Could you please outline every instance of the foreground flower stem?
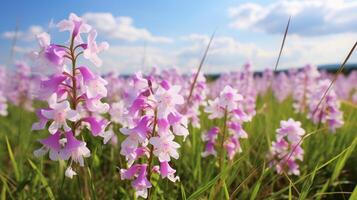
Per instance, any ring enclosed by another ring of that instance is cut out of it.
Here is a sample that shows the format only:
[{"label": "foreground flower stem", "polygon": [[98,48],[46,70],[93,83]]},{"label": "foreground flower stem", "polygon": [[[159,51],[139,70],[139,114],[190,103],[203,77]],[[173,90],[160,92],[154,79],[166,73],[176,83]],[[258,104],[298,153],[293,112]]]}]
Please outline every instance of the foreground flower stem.
[{"label": "foreground flower stem", "polygon": [[[72,64],[72,72],[71,76],[72,82],[72,87],[70,88],[72,91],[71,106],[73,110],[76,110],[77,106],[77,90],[76,71],[76,63],[77,55],[75,55],[75,51],[76,49],[74,46],[74,41],[75,37],[73,35],[71,38],[70,48],[69,46],[70,55],[70,59]],[[84,195],[86,199],[90,199],[90,196],[88,186],[87,172],[83,169],[81,169],[83,175],[84,189],[83,187],[84,193]],[[78,125],[78,120],[77,122],[73,122],[73,126],[71,128],[72,131],[75,137],[76,134],[76,129]]]},{"label": "foreground flower stem", "polygon": [[[72,37],[71,40],[70,49],[72,65],[72,89],[73,93],[72,102],[72,107],[75,111],[76,109],[77,94],[76,87],[77,83],[76,82],[76,62],[75,51],[73,47],[74,45],[74,37]],[[74,130],[72,130],[74,134],[75,134]]]},{"label": "foreground flower stem", "polygon": [[[226,127],[228,115],[227,110],[227,106],[225,109],[223,123],[224,121],[222,132],[222,134],[220,146],[219,164],[219,172],[222,172],[225,159],[225,154],[224,143],[226,136]],[[225,186],[225,178],[223,175],[218,182],[215,187],[211,192],[210,195],[210,199],[215,199],[216,196],[222,186]]]},{"label": "foreground flower stem", "polygon": [[[154,155],[153,156],[154,147],[155,146],[151,145],[150,150],[150,154],[148,166],[148,179],[150,182],[151,178],[151,171],[153,159]],[[155,108],[154,115],[154,120],[153,124],[152,135],[151,137],[155,137],[156,135],[157,116],[157,111]],[[148,190],[148,197],[147,199],[151,200],[151,196],[152,192],[150,187]]]}]

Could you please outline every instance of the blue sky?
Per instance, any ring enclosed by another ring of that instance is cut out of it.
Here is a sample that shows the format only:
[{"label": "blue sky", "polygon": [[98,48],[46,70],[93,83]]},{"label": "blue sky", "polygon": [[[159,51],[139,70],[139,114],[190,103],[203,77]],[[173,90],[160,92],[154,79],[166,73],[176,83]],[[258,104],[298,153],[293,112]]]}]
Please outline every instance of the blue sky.
[{"label": "blue sky", "polygon": [[[212,0],[150,1],[127,1],[113,0],[91,1],[78,0],[74,1],[51,1],[39,0],[25,1],[15,0],[9,1],[1,0],[0,14],[2,21],[0,27],[0,64],[8,64],[13,34],[16,24],[19,28],[19,36],[15,49],[16,59],[23,59],[27,52],[37,47],[34,35],[42,31],[49,31],[57,41],[66,41],[64,34],[58,34],[56,28],[48,26],[51,20],[56,23],[65,18],[72,12],[82,16],[98,30],[100,40],[107,40],[112,47],[100,56],[104,61],[103,72],[114,70],[123,73],[128,73],[138,70],[145,70],[153,66],[160,68],[176,67],[183,71],[191,70],[197,65],[207,43],[210,34],[217,28],[217,34],[210,53],[205,70],[209,72],[220,72],[238,69],[244,62],[251,61],[257,70],[273,66],[277,55],[282,36],[288,17],[292,16],[291,28],[281,62],[282,67],[297,67],[308,63],[317,64],[340,63],[357,38],[357,2],[344,0],[288,1],[232,1],[224,0],[216,1]],[[353,55],[351,61],[356,62],[357,56]]]}]

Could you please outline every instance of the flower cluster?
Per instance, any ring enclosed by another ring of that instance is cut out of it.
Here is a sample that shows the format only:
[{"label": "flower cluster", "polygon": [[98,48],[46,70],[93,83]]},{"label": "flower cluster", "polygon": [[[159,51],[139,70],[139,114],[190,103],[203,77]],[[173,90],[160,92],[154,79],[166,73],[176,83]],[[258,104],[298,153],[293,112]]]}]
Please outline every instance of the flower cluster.
[{"label": "flower cluster", "polygon": [[259,88],[263,85],[258,83],[263,83],[262,79],[258,79],[254,77],[254,73],[252,69],[252,64],[248,63],[244,65],[242,70],[229,73],[230,74],[222,74],[219,79],[212,84],[210,89],[208,93],[208,97],[215,98],[220,95],[221,91],[223,90],[225,86],[229,85],[237,89],[242,97],[243,95],[243,100],[241,101],[242,107],[244,111],[247,115],[250,121],[256,114],[256,100],[258,93]]},{"label": "flower cluster", "polygon": [[285,72],[281,72],[273,79],[272,88],[274,96],[275,96],[280,103],[282,102],[290,95],[291,91],[291,83],[289,82],[289,78],[291,78]]},{"label": "flower cluster", "polygon": [[314,92],[310,97],[309,102],[309,110],[308,117],[316,124],[322,123],[326,123],[332,132],[335,132],[337,128],[341,127],[344,123],[343,118],[343,114],[340,108],[340,103],[335,92],[334,88],[329,88],[331,81],[327,79],[319,81],[315,87]]},{"label": "flower cluster", "polygon": [[184,115],[192,126],[199,129],[201,125],[199,117],[201,113],[199,108],[206,105],[206,98],[208,90],[207,86],[206,79],[203,73],[201,71],[197,76],[197,72],[194,72],[186,74],[181,74],[178,69],[175,68],[159,71],[155,68],[151,71],[151,75],[161,80],[165,80],[173,85],[178,85],[182,86],[180,93],[186,99],[186,103],[180,106],[179,106],[178,110]]},{"label": "flower cluster", "polygon": [[[70,160],[69,165],[66,171],[65,175],[71,178],[77,173],[72,169],[72,163],[77,163],[81,166],[84,166],[84,158],[90,156],[90,151],[87,147],[85,141],[76,138],[80,137],[82,129],[88,128],[93,136],[98,136],[103,137],[106,143],[112,135],[112,133],[104,131],[108,123],[100,114],[107,112],[109,108],[108,104],[102,102],[101,99],[107,96],[106,81],[98,75],[94,73],[86,66],[77,66],[77,58],[82,55],[97,66],[100,66],[102,62],[97,55],[100,51],[108,48],[108,44],[104,42],[98,45],[95,40],[97,34],[95,29],[92,28],[79,17],[74,14],[70,14],[69,19],[58,22],[59,31],[70,31],[70,41],[69,46],[51,43],[50,34],[44,33],[38,35],[40,47],[40,51],[34,53],[41,63],[50,63],[50,66],[56,68],[56,73],[40,81],[40,87],[37,98],[48,101],[48,107],[37,111],[39,122],[34,123],[32,129],[37,130],[46,129],[49,123],[48,130],[50,134],[47,138],[40,140],[42,147],[33,153],[37,156],[41,156],[49,152],[49,156],[51,160]],[[87,34],[87,41],[83,42],[81,34]],[[70,69],[66,68],[68,63],[71,65]]]},{"label": "flower cluster", "polygon": [[[243,109],[243,103],[242,105],[243,97],[236,90],[229,86],[226,86],[217,98],[208,101],[208,105],[205,109],[205,112],[209,114],[208,119],[222,119],[223,117],[224,123],[223,127],[221,131],[216,127],[212,128],[203,138],[207,142],[205,150],[202,156],[212,155],[216,155],[215,150],[215,145],[222,145],[218,147],[223,153],[223,148],[225,148],[227,152],[229,160],[232,160],[236,154],[242,151],[239,140],[241,138],[247,138],[248,136],[244,130],[242,126],[243,122],[246,122],[250,120],[250,118]],[[219,144],[215,144],[216,138],[219,132],[222,132]]]},{"label": "flower cluster", "polygon": [[270,164],[271,166],[275,166],[277,173],[281,174],[286,171],[289,174],[299,175],[300,173],[299,166],[297,162],[298,160],[302,161],[304,152],[300,144],[301,144],[302,137],[305,133],[305,129],[301,128],[301,123],[290,118],[286,121],[282,120],[280,123],[280,127],[276,131],[277,135],[276,137],[276,141],[272,142],[272,145],[268,157],[272,160]]},{"label": "flower cluster", "polygon": [[257,88],[259,92],[262,96],[266,94],[271,87],[273,83],[274,77],[274,71],[271,69],[267,68],[262,72],[262,76],[258,79],[259,81],[259,86]]},{"label": "flower cluster", "polygon": [[[128,119],[120,130],[127,137],[121,144],[121,154],[126,157],[128,169],[121,169],[121,177],[123,180],[127,179],[132,180],[132,186],[136,191],[136,195],[146,198],[148,194],[148,189],[152,187],[150,180],[152,172],[160,174],[162,178],[167,178],[174,182],[179,179],[175,174],[176,171],[170,165],[171,158],[178,159],[179,155],[177,149],[181,146],[174,141],[176,134],[185,138],[188,134],[187,125],[187,119],[179,113],[177,107],[184,103],[184,99],[179,93],[181,87],[177,85],[171,85],[166,81],[157,82],[153,77],[143,78],[141,74],[137,73],[131,79],[129,90],[124,101],[130,102],[128,108],[121,108],[125,116],[121,119]],[[159,165],[154,167],[155,157],[157,158]]]},{"label": "flower cluster", "polygon": [[0,115],[3,116],[7,116],[8,113],[7,108],[8,107],[7,103],[7,99],[4,93],[4,91],[6,88],[6,75],[7,73],[5,67],[0,65]]},{"label": "flower cluster", "polygon": [[6,85],[6,89],[7,97],[11,103],[24,109],[28,111],[34,111],[34,109],[32,105],[33,101],[33,96],[36,80],[37,77],[31,75],[31,68],[26,63],[22,62],[17,62],[16,65],[16,72],[12,74],[9,74],[10,78],[7,79],[9,83]]},{"label": "flower cluster", "polygon": [[307,65],[301,71],[296,74],[295,78],[292,83],[294,88],[293,93],[293,97],[294,101],[293,106],[295,110],[295,112],[299,113],[303,113],[306,112],[309,103],[308,100],[314,89],[313,87],[320,75],[319,71],[318,71],[316,66],[311,65]]},{"label": "flower cluster", "polygon": [[200,119],[200,107],[206,105],[206,96],[207,90],[206,79],[203,73],[199,73],[196,80],[195,85],[193,85],[196,74],[197,73],[192,73],[186,77],[184,77],[184,80],[182,84],[184,86],[183,91],[184,96],[189,102],[181,107],[181,109],[183,113],[187,118],[189,120],[193,127],[198,128],[202,127],[201,126]]},{"label": "flower cluster", "polygon": [[202,135],[202,140],[207,143],[206,144],[204,152],[201,153],[202,157],[206,157],[210,155],[217,156],[217,153],[215,149],[216,142],[218,135],[220,131],[221,130],[217,127],[212,127],[207,133]]},{"label": "flower cluster", "polygon": [[4,92],[0,91],[0,115],[2,116],[6,116],[8,115],[7,106],[7,102],[6,98],[3,93]]}]

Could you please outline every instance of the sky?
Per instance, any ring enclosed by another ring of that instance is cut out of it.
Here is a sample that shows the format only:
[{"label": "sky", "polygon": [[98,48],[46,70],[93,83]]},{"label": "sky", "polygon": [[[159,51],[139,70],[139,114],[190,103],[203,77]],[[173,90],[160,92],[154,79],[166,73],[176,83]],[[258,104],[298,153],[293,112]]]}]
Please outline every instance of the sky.
[{"label": "sky", "polygon": [[[265,68],[273,68],[278,54],[286,24],[290,15],[291,22],[279,68],[301,67],[306,64],[338,64],[342,62],[357,39],[357,1],[343,0],[279,0],[275,1],[263,0],[248,1],[238,0],[170,0],[162,1],[154,0],[150,1],[136,0],[127,1],[117,0],[78,0],[74,1],[66,0],[53,1],[39,0],[24,1],[18,0],[0,0],[1,4],[0,11],[1,22],[0,27],[0,64],[12,68],[14,60],[27,60],[29,52],[39,49],[35,35],[45,31],[49,32],[54,42],[67,42],[68,34],[58,32],[56,24],[73,12],[82,17],[98,31],[98,41],[107,41],[110,45],[109,50],[99,55],[104,62],[100,72],[114,71],[124,74],[130,73],[140,70],[149,70],[152,66],[161,69],[175,67],[184,73],[196,69],[207,45],[211,34],[216,31],[214,39],[204,67],[205,73],[218,73],[240,69],[243,64],[250,62],[255,70],[261,70]],[[350,63],[357,63],[357,57],[356,53],[350,58]],[[16,27],[18,36],[15,45],[13,44]],[[12,46],[14,51],[12,56],[11,52]]]}]

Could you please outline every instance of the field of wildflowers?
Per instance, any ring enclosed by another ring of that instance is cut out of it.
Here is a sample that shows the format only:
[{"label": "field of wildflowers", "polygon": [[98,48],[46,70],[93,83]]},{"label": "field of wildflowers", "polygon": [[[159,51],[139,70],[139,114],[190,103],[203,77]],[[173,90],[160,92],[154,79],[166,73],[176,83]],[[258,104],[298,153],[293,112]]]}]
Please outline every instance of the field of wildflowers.
[{"label": "field of wildflowers", "polygon": [[[318,70],[314,65],[307,65],[301,68],[280,72],[267,69],[260,75],[255,75],[249,63],[236,71],[220,75],[216,80],[209,80],[202,71],[194,71],[189,74],[181,74],[175,68],[159,71],[154,69],[148,73],[138,72],[128,77],[119,76],[115,72],[103,75],[96,73],[94,69],[101,66],[100,52],[109,48],[109,43],[96,41],[97,31],[75,14],[70,14],[69,18],[57,23],[58,31],[69,31],[69,41],[58,42],[47,33],[38,34],[39,49],[33,51],[33,58],[40,65],[46,66],[52,70],[39,76],[32,75],[30,66],[23,62],[18,62],[16,71],[0,70],[0,183],[1,199],[304,199],[357,199],[357,136],[357,72],[332,74]],[[93,66],[86,66],[80,62],[87,59]]]}]

